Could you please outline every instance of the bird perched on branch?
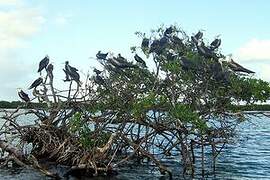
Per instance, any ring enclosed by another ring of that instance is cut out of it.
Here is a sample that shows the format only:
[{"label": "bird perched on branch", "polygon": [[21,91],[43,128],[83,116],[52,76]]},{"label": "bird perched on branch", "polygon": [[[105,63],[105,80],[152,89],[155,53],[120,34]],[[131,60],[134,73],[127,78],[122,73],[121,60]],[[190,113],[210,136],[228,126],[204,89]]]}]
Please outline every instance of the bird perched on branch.
[{"label": "bird perched on branch", "polygon": [[95,67],[93,71],[96,73],[96,77],[95,75],[94,80],[95,83],[100,85],[104,85],[105,82],[104,79],[99,75],[103,72],[97,69]]},{"label": "bird perched on branch", "polygon": [[211,50],[216,50],[221,44],[221,39],[217,38],[215,40],[211,42],[210,47]]},{"label": "bird perched on branch", "polygon": [[52,74],[54,68],[53,64],[49,64],[46,69],[48,75],[52,80],[53,76],[53,72]]},{"label": "bird perched on branch", "polygon": [[65,77],[64,82],[69,81],[71,81],[70,77],[69,76],[69,75],[65,69],[63,69],[64,72],[66,76]]},{"label": "bird perched on branch", "polygon": [[203,36],[203,33],[200,31],[193,36],[191,36],[191,40],[197,45],[199,43]]},{"label": "bird perched on branch", "polygon": [[106,59],[108,55],[108,53],[101,53],[101,51],[98,51],[97,55],[96,53],[96,58],[99,60],[106,60]]},{"label": "bird perched on branch", "polygon": [[213,59],[217,58],[216,54],[213,52],[214,51],[205,46],[204,42],[200,42],[202,43],[196,45],[197,47],[198,53],[204,57],[207,58],[215,58]]},{"label": "bird perched on branch", "polygon": [[137,62],[141,64],[145,67],[146,67],[146,63],[145,62],[141,57],[136,54],[135,54],[134,58]]},{"label": "bird perched on branch", "polygon": [[96,74],[95,78],[94,76],[94,81],[96,84],[103,85],[105,84],[105,80],[98,74]]},{"label": "bird perched on branch", "polygon": [[154,40],[150,46],[150,51],[148,52],[152,53],[150,52],[155,52],[157,54],[161,54],[162,50],[165,48],[169,41],[169,38],[165,36],[160,39],[158,39]]},{"label": "bird perched on branch", "polygon": [[46,56],[40,61],[38,70],[39,74],[43,69],[45,69],[49,63],[49,56],[48,55]]},{"label": "bird perched on branch", "polygon": [[44,78],[40,77],[34,81],[29,88],[30,89],[38,87],[39,85],[43,83],[43,79]]},{"label": "bird perched on branch", "polygon": [[67,77],[71,79],[69,80],[73,80],[76,81],[79,85],[80,83],[80,76],[78,72],[77,73],[78,69],[76,69],[76,68],[69,65],[69,61],[66,61],[65,63],[65,67],[64,72],[66,73],[66,77],[69,76]]},{"label": "bird perched on branch", "polygon": [[95,67],[93,71],[97,74],[97,75],[102,73],[103,72],[97,69]]},{"label": "bird perched on branch", "polygon": [[131,68],[138,67],[129,62],[124,57],[123,58],[119,52],[117,59],[116,57],[115,57],[108,59],[108,62],[112,64],[114,66],[118,68]]},{"label": "bird perched on branch", "polygon": [[245,73],[250,74],[256,73],[255,72],[243,67],[244,66],[242,66],[234,61],[233,60],[231,57],[230,60],[228,63],[229,68],[233,70],[235,72],[241,72]]},{"label": "bird perched on branch", "polygon": [[18,93],[18,95],[22,100],[26,102],[30,102],[30,99],[27,93],[26,93],[22,90],[21,89]]},{"label": "bird perched on branch", "polygon": [[197,65],[198,64],[196,64],[192,61],[191,60],[186,58],[187,57],[181,57],[180,59],[180,63],[183,70],[187,71],[190,70],[194,70],[198,68]]},{"label": "bird perched on branch", "polygon": [[173,33],[173,27],[171,26],[164,31],[164,36],[167,36]]},{"label": "bird perched on branch", "polygon": [[147,38],[143,38],[141,45],[141,48],[144,49],[149,48],[149,39]]}]

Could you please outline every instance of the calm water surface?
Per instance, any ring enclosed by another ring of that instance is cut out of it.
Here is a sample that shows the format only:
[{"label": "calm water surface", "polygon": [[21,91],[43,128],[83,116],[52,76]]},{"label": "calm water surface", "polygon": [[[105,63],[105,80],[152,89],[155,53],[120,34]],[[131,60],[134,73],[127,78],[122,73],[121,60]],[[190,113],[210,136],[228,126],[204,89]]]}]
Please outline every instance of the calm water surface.
[{"label": "calm water surface", "polygon": [[[270,118],[262,118],[254,117],[248,122],[243,123],[238,130],[238,137],[234,143],[227,146],[219,157],[217,165],[217,170],[215,175],[208,175],[207,179],[270,179]],[[162,180],[169,178],[165,176],[161,176],[157,170],[150,166],[142,165],[140,166],[127,166],[119,170],[119,175],[109,178],[103,177],[91,178],[98,180],[105,180],[109,179],[118,180],[126,180],[124,179],[132,180],[139,179],[143,180],[158,179]],[[27,169],[18,169],[14,170],[0,169],[0,180],[4,179],[11,180],[23,179],[28,180],[51,179],[44,176],[35,170]],[[167,161],[167,164],[174,174],[174,179],[183,179],[179,172],[179,163],[175,160],[172,159]],[[17,120],[23,124],[27,122],[28,117],[23,117]]]}]

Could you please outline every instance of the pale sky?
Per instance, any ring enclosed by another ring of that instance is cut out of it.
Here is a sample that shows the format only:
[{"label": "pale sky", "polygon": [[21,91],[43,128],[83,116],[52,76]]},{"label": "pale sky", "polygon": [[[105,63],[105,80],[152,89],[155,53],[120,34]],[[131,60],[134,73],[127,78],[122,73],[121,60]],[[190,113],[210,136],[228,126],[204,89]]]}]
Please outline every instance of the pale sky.
[{"label": "pale sky", "polygon": [[221,47],[224,54],[232,53],[235,60],[245,66],[255,71],[257,77],[270,81],[270,7],[270,1],[266,0],[208,0],[200,1],[192,0],[188,1],[174,0],[139,0],[133,1],[129,0],[72,0],[0,0],[0,100],[18,100],[16,88],[23,88],[25,91],[38,76],[37,72],[39,62],[47,53],[55,67],[57,79],[56,83],[61,84],[64,77],[62,70],[64,61],[69,60],[71,65],[76,66],[80,71],[83,80],[84,76],[91,67],[99,64],[94,60],[88,58],[94,56],[98,50],[120,53],[124,56],[131,57],[130,47],[139,44],[139,39],[133,34],[137,31],[149,33],[153,29],[163,24],[167,26],[177,24],[190,35],[200,30],[204,30],[205,37],[209,42],[217,35],[221,35],[222,41]]}]

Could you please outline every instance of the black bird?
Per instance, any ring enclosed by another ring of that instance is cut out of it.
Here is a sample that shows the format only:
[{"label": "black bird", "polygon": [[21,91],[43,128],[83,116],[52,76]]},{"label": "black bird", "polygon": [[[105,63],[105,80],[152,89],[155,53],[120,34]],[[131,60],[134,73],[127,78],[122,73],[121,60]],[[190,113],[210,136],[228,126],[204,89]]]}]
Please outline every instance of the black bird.
[{"label": "black bird", "polygon": [[141,45],[141,48],[144,49],[148,48],[149,46],[149,39],[147,38],[143,38]]},{"label": "black bird", "polygon": [[203,35],[204,34],[200,31],[198,31],[198,33],[193,36],[198,40],[202,39]]},{"label": "black bird", "polygon": [[173,27],[172,26],[168,28],[164,31],[164,36],[167,36],[173,33]]},{"label": "black bird", "polygon": [[131,68],[138,67],[134,65],[129,62],[123,57],[122,58],[121,53],[120,55],[119,53],[117,58],[114,57],[109,59],[108,61],[114,66],[120,68]]},{"label": "black bird", "polygon": [[49,64],[46,69],[48,75],[52,80],[53,76],[53,72],[52,74],[54,67],[52,64]]},{"label": "black bird", "polygon": [[134,59],[139,63],[140,63],[145,67],[146,67],[146,63],[145,62],[141,57],[136,54],[135,53]]},{"label": "black bird", "polygon": [[68,61],[66,61],[65,64],[65,71],[64,71],[71,79],[72,80],[76,81],[79,85],[80,83],[80,76],[78,72],[77,71],[79,70],[74,67],[70,66]]},{"label": "black bird", "polygon": [[228,73],[226,73],[223,69],[222,64],[219,62],[215,62],[212,64],[210,64],[210,69],[213,75],[213,77],[216,81],[229,83],[227,82],[229,82],[229,78]]},{"label": "black bird", "polygon": [[94,77],[94,81],[96,84],[103,85],[105,84],[105,80],[98,74]]},{"label": "black bird", "polygon": [[70,79],[69,75],[65,69],[63,69],[64,72],[66,76],[65,77],[64,82],[69,81],[70,81]]},{"label": "black bird", "polygon": [[[166,60],[172,61],[176,60],[178,56],[178,54],[169,52],[166,57],[168,59]],[[181,53],[180,57],[182,55]]]},{"label": "black bird", "polygon": [[38,72],[40,73],[43,69],[45,69],[49,63],[49,56],[48,55],[46,56],[40,61],[39,66]]},{"label": "black bird", "polygon": [[152,52],[157,52],[158,49],[159,51],[159,40],[155,40],[151,43],[150,48],[150,52],[149,50],[150,54]]},{"label": "black bird", "polygon": [[255,73],[255,72],[245,68],[231,59],[229,62],[228,66],[234,71],[237,72],[241,72],[251,74]]},{"label": "black bird", "polygon": [[29,88],[30,89],[38,87],[41,83],[42,85],[43,79],[40,77],[34,81]]},{"label": "black bird", "polygon": [[68,72],[75,72],[79,70],[77,69],[76,68],[69,65],[69,61],[66,61],[65,64],[65,70]]},{"label": "black bird", "polygon": [[98,51],[97,55],[96,53],[96,58],[100,60],[106,60],[106,59],[108,55],[108,53],[101,53],[101,51]]},{"label": "black bird", "polygon": [[191,40],[197,45],[198,45],[200,40],[202,39],[203,35],[203,34],[200,30],[198,33],[193,36],[191,36]]},{"label": "black bird", "polygon": [[197,65],[192,61],[191,60],[186,58],[187,57],[181,57],[180,59],[180,63],[182,67],[182,69],[186,71],[189,70],[193,70],[197,69]]},{"label": "black bird", "polygon": [[97,75],[102,73],[103,72],[97,69],[95,67],[93,71],[97,74]]},{"label": "black bird", "polygon": [[184,45],[182,41],[179,37],[175,36],[174,35],[171,39],[172,42],[181,47],[184,47]]},{"label": "black bird", "polygon": [[216,38],[215,40],[211,42],[210,47],[211,50],[214,50],[218,48],[221,44],[221,39]]},{"label": "black bird", "polygon": [[196,45],[198,50],[198,53],[204,57],[207,58],[216,58],[216,54],[213,52],[214,51],[205,46],[204,42],[200,42],[202,43]]},{"label": "black bird", "polygon": [[158,40],[159,39],[154,40],[150,46],[150,51],[148,52],[152,53],[150,52],[155,52],[157,54],[161,54],[163,49],[164,49],[169,41],[169,40],[168,38],[164,36],[163,38],[162,36],[162,38]]},{"label": "black bird", "polygon": [[19,97],[24,101],[26,102],[30,102],[30,97],[29,99],[28,93],[27,95],[24,91],[20,90],[18,93]]}]

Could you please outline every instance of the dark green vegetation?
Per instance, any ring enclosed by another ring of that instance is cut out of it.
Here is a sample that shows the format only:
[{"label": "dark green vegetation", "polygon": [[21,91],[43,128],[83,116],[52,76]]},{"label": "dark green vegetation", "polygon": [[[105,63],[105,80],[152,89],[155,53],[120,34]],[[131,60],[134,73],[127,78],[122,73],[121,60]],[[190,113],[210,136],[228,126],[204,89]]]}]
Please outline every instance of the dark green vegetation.
[{"label": "dark green vegetation", "polygon": [[29,103],[28,107],[24,106],[25,103],[20,101],[11,101],[13,102],[5,101],[0,101],[0,108],[7,109],[15,109],[19,106],[21,106],[25,108],[46,108],[47,106],[46,104],[42,103],[37,103],[33,102]]},{"label": "dark green vegetation", "polygon": [[[205,174],[205,170],[211,167],[215,170],[216,159],[225,145],[234,138],[234,130],[244,119],[242,112],[243,108],[266,107],[253,104],[266,102],[270,95],[270,87],[267,82],[252,78],[252,71],[248,70],[231,60],[226,60],[219,48],[222,40],[216,39],[210,44],[206,44],[201,32],[189,37],[179,28],[172,26],[166,29],[160,28],[154,31],[148,36],[142,33],[135,33],[143,40],[140,45],[131,48],[133,54],[138,54],[135,58],[136,63],[121,56],[98,52],[97,59],[103,66],[102,70],[94,70],[95,74],[84,83],[80,82],[78,70],[67,63],[64,70],[66,74],[65,82],[70,84],[70,89],[66,91],[54,90],[52,68],[48,69],[44,82],[34,85],[33,93],[40,103],[47,103],[46,113],[34,108],[28,112],[40,118],[36,125],[23,127],[13,123],[2,127],[9,129],[23,140],[21,144],[33,143],[33,149],[27,157],[23,155],[16,158],[25,163],[33,165],[48,175],[57,176],[45,170],[38,164],[39,160],[44,158],[57,164],[63,164],[71,167],[66,175],[74,174],[79,171],[85,175],[92,175],[109,174],[117,167],[135,159],[134,163],[142,163],[150,160],[163,174],[173,174],[161,161],[168,156],[179,160],[184,175]],[[3,117],[6,121],[14,122],[18,115],[6,113]],[[200,161],[201,171],[196,171],[195,165],[198,167]],[[153,63],[154,69],[146,67]],[[206,156],[206,151],[210,152],[211,156]],[[244,106],[237,106],[240,102]],[[12,151],[6,148],[7,153]],[[17,152],[22,152],[20,148]],[[205,162],[210,162],[207,166]]]}]

